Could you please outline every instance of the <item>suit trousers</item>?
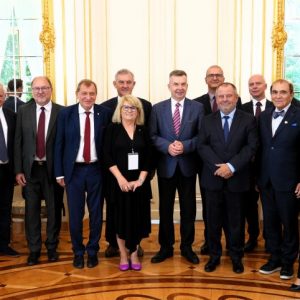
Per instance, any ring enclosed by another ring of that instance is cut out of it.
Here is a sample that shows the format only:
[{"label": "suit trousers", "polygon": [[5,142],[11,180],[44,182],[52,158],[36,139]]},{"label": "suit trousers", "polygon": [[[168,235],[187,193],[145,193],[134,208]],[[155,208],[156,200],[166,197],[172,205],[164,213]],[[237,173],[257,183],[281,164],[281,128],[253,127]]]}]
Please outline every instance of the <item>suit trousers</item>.
[{"label": "suit trousers", "polygon": [[180,208],[180,224],[181,244],[180,246],[181,250],[191,247],[194,241],[195,230],[196,204],[195,186],[196,182],[196,175],[189,177],[185,177],[177,166],[175,173],[171,178],[163,178],[158,175],[159,199],[159,213],[160,217],[159,230],[159,242],[162,248],[173,249],[173,245],[175,241],[174,232],[173,215],[176,190],[178,191]]},{"label": "suit trousers", "polygon": [[243,200],[243,193],[233,192],[229,191],[226,189],[218,191],[211,191],[206,189],[207,212],[208,238],[208,243],[211,257],[217,259],[222,255],[222,250],[221,239],[223,223],[226,219],[227,241],[227,245],[230,257],[234,260],[242,259],[243,255],[244,235],[244,219],[242,202]]},{"label": "suit trousers", "polygon": [[264,231],[266,242],[266,246],[270,253],[272,260],[280,261],[284,264],[292,264],[297,257],[299,244],[298,225],[298,201],[293,191],[288,192],[276,191],[270,183],[269,185],[261,189],[261,196],[262,202]]},{"label": "suit trousers", "polygon": [[25,226],[26,236],[30,252],[40,252],[42,247],[41,228],[41,199],[45,199],[47,215],[47,222],[46,231],[47,237],[45,243],[47,250],[53,250],[57,248],[59,235],[56,226],[56,218],[55,214],[56,212],[55,201],[54,180],[49,179],[47,170],[46,161],[41,165],[35,162],[32,164],[31,176],[28,180],[24,189],[25,203]]},{"label": "suit trousers", "polygon": [[110,200],[106,198],[105,197],[106,203],[106,220],[105,233],[106,241],[112,246],[116,248],[118,248],[118,246],[116,236],[116,231],[114,223],[114,211],[115,203],[114,203]]},{"label": "suit trousers", "polygon": [[11,226],[11,215],[12,205],[14,186],[14,180],[13,176],[9,176],[10,172],[8,164],[0,164],[0,221],[0,248],[8,246],[10,242]]},{"label": "suit trousers", "polygon": [[[66,186],[67,198],[69,213],[69,226],[72,244],[72,248],[75,255],[84,255],[85,251],[87,251],[88,255],[96,255],[99,250],[99,241],[101,236],[102,222],[102,208],[103,204],[102,187],[103,178],[99,163],[93,163],[91,164],[75,164],[72,176],[70,182],[68,182]],[[89,214],[89,238],[86,245],[83,244],[83,221],[85,210],[85,204],[86,202]]]}]

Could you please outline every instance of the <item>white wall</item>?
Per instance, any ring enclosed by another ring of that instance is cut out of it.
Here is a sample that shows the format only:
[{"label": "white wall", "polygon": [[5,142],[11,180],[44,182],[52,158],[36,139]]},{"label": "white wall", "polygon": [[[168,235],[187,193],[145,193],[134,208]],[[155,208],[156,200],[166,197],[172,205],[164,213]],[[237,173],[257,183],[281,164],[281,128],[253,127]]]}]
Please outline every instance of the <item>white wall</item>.
[{"label": "white wall", "polygon": [[154,103],[168,97],[167,81],[169,72],[176,68],[183,69],[188,73],[189,81],[188,97],[194,98],[206,92],[204,78],[207,67],[213,64],[218,64],[223,67],[226,80],[235,83],[244,102],[249,100],[247,82],[250,75],[256,73],[264,74],[268,83],[271,83],[272,67],[272,53],[271,34],[273,22],[273,0],[125,0],[53,0],[56,41],[56,97],[58,103],[70,104],[75,102],[75,87],[82,78],[90,78],[98,84],[98,103],[116,94],[112,84],[116,70],[129,67],[135,74],[137,83],[134,91],[135,95],[148,99]]}]

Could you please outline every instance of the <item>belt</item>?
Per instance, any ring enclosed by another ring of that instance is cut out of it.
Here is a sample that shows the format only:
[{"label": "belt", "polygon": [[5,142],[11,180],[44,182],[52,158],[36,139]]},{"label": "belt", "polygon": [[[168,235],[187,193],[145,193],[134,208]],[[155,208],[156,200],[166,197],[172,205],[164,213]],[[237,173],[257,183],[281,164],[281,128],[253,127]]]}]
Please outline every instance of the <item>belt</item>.
[{"label": "belt", "polygon": [[96,162],[88,162],[90,163],[82,162],[76,162],[75,165],[78,166],[92,166],[98,164],[98,161],[94,161]]},{"label": "belt", "polygon": [[35,160],[33,163],[38,166],[46,166],[46,161],[39,161]]}]

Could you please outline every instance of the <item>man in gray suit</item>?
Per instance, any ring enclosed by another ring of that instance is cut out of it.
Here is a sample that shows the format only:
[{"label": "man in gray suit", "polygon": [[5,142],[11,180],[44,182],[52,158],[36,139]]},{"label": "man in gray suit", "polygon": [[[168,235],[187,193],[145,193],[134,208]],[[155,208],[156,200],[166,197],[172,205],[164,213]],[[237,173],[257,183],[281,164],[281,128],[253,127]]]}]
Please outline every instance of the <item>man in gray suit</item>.
[{"label": "man in gray suit", "polygon": [[51,262],[58,260],[58,254],[56,250],[58,245],[59,225],[57,213],[61,211],[61,203],[57,203],[55,181],[53,173],[53,155],[54,141],[56,133],[56,121],[57,115],[62,106],[56,104],[51,101],[52,89],[52,85],[49,79],[44,76],[40,76],[33,79],[31,85],[34,100],[20,107],[17,118],[15,138],[15,155],[14,153],[16,179],[17,183],[24,187],[25,205],[25,224],[26,236],[30,252],[27,262],[28,265],[34,265],[38,263],[42,246],[41,231],[41,219],[40,215],[41,205],[41,199],[45,199],[47,211],[47,238],[45,244],[47,249],[48,259]]},{"label": "man in gray suit", "polygon": [[149,127],[150,127],[150,135],[155,147],[158,151],[157,164],[157,169],[159,193],[159,212],[160,216],[159,233],[159,242],[161,246],[160,250],[151,260],[152,263],[158,263],[163,261],[169,257],[173,256],[174,232],[173,218],[174,202],[176,189],[178,190],[181,215],[180,227],[181,237],[181,255],[194,264],[199,264],[199,257],[193,252],[192,247],[195,231],[194,224],[196,213],[195,185],[197,170],[197,157],[196,148],[201,120],[204,114],[202,104],[186,98],[186,94],[188,86],[186,73],[181,70],[175,70],[170,73],[168,86],[172,97],[153,106]]}]

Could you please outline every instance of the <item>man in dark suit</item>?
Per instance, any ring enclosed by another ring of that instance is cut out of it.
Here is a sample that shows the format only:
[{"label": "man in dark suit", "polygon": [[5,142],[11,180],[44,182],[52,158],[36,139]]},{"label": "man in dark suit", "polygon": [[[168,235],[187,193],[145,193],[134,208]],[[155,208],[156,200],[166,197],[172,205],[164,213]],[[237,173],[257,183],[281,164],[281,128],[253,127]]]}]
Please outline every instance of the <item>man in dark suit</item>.
[{"label": "man in dark suit", "polygon": [[[130,70],[126,69],[120,69],[116,74],[114,79],[113,84],[117,91],[118,95],[117,97],[114,97],[101,104],[109,108],[114,112],[117,106],[118,102],[120,98],[126,95],[132,94],[133,89],[135,85],[134,74]],[[119,251],[116,238],[116,233],[114,228],[113,215],[114,215],[112,202],[106,199],[106,223],[105,232],[106,240],[108,243],[107,249],[105,251],[105,257],[112,257],[119,256]],[[148,126],[148,124],[152,107],[151,103],[145,99],[139,98],[142,104],[144,112],[145,120],[145,125]],[[138,255],[143,257],[143,250],[140,245],[138,248]]]},{"label": "man in dark suit", "polygon": [[21,98],[23,90],[23,83],[22,79],[11,79],[8,83],[8,96],[5,101],[3,105],[3,107],[7,108],[17,113],[20,106],[24,104],[26,104],[19,98]]},{"label": "man in dark suit", "polygon": [[[57,127],[57,133],[55,143],[55,175],[58,183],[62,186],[66,187],[69,213],[69,226],[74,255],[73,265],[77,268],[84,268],[84,255],[86,251],[88,255],[87,267],[91,268],[95,267],[98,263],[99,240],[101,235],[103,198],[102,194],[103,178],[101,158],[103,134],[106,126],[111,121],[111,112],[108,108],[95,104],[97,93],[97,86],[93,81],[86,79],[79,82],[76,91],[76,96],[79,102],[78,104],[72,105],[62,110],[58,116]],[[83,220],[85,209],[85,203],[87,203],[89,214],[89,239],[86,245],[83,244]]]},{"label": "man in dark suit", "polygon": [[155,147],[158,151],[157,165],[157,169],[159,193],[159,213],[160,217],[159,230],[159,241],[161,248],[151,260],[152,263],[158,263],[163,261],[169,257],[173,257],[174,232],[173,217],[175,193],[177,188],[179,196],[180,211],[181,255],[194,264],[199,264],[199,257],[193,252],[192,247],[194,240],[195,230],[194,225],[196,213],[196,205],[195,188],[197,168],[197,156],[196,149],[201,120],[203,116],[203,108],[201,104],[186,98],[186,94],[188,86],[186,73],[181,70],[175,70],[170,73],[168,86],[171,93],[171,99],[160,102],[153,106],[149,127],[150,127],[150,135]]},{"label": "man in dark suit", "polygon": [[14,147],[13,148],[15,130],[16,116],[12,111],[3,107],[5,96],[5,91],[4,86],[0,83],[0,196],[1,194],[0,201],[0,255],[5,255],[14,257],[18,257],[19,253],[9,246],[11,237],[10,235],[11,231],[11,214],[13,197],[14,185],[13,151]]},{"label": "man in dark suit", "polygon": [[243,193],[250,189],[250,173],[249,168],[251,159],[255,154],[258,142],[256,122],[253,116],[237,109],[236,108],[238,97],[236,89],[234,85],[230,83],[223,83],[216,89],[216,99],[220,111],[214,113],[209,115],[204,118],[199,136],[199,143],[198,147],[199,153],[204,163],[203,167],[201,180],[205,189],[207,204],[207,223],[208,239],[210,254],[210,258],[208,262],[205,266],[205,272],[213,272],[220,263],[220,257],[222,253],[221,238],[221,232],[224,218],[227,220],[227,238],[229,254],[232,260],[233,270],[236,273],[241,273],[245,270],[242,263],[243,251],[244,222],[243,215]]},{"label": "man in dark suit", "polygon": [[41,231],[41,218],[40,213],[41,199],[45,198],[47,213],[47,238],[45,242],[49,261],[53,262],[58,260],[58,254],[56,250],[59,242],[59,233],[57,221],[57,212],[61,210],[61,203],[58,203],[55,192],[55,180],[53,172],[53,156],[54,142],[56,131],[56,121],[57,115],[62,106],[56,104],[51,101],[52,89],[52,85],[49,79],[44,76],[40,76],[33,79],[31,86],[34,100],[26,104],[21,106],[18,112],[15,139],[15,170],[17,183],[24,187],[25,205],[25,224],[26,236],[30,253],[27,261],[28,265],[34,265],[38,263],[41,251],[42,244]]},{"label": "man in dark suit", "polygon": [[[251,170],[251,187],[249,191],[245,194],[244,207],[245,219],[249,227],[247,228],[249,237],[244,247],[244,252],[252,252],[257,245],[257,239],[259,235],[259,223],[258,208],[259,192],[255,189],[256,181],[255,167],[253,162]],[[266,109],[271,109],[274,107],[271,101],[267,100],[265,94],[266,88],[267,90],[267,85],[263,76],[259,74],[255,74],[250,77],[248,81],[249,92],[251,96],[251,101],[247,102],[242,105],[242,110],[255,116],[257,122],[260,114],[260,113]]]},{"label": "man in dark suit", "polygon": [[[208,87],[208,92],[201,96],[194,99],[196,101],[202,104],[204,108],[204,116],[208,115],[218,110],[218,108],[215,96],[216,90],[219,85],[223,83],[225,79],[223,71],[221,67],[217,65],[213,65],[208,68],[206,72],[205,81]],[[209,254],[207,239],[207,234],[206,227],[207,229],[206,207],[206,203],[205,190],[201,183],[201,179],[202,162],[199,158],[199,169],[198,173],[200,190],[201,194],[202,202],[202,210],[204,225],[204,242],[200,248],[200,252],[203,256]],[[239,97],[237,107],[240,108],[241,106],[241,100]],[[224,230],[226,236],[226,220],[224,220]]]},{"label": "man in dark suit", "polygon": [[290,279],[293,275],[293,264],[298,255],[299,246],[298,223],[298,202],[297,197],[300,197],[300,110],[295,105],[291,105],[294,93],[292,84],[284,79],[274,81],[271,87],[271,96],[275,109],[271,110],[267,110],[260,115],[259,122],[260,142],[258,184],[261,194],[263,213],[264,230],[267,248],[270,253],[269,261],[261,267],[259,272],[263,274],[270,274],[280,270],[280,279]]}]

